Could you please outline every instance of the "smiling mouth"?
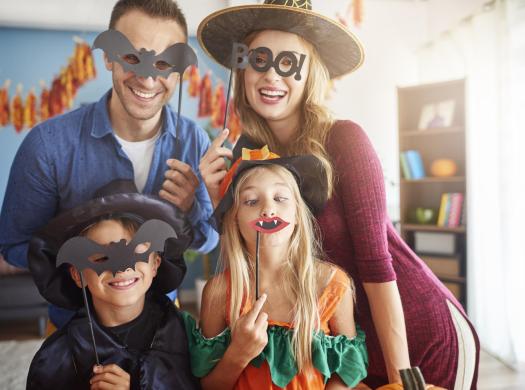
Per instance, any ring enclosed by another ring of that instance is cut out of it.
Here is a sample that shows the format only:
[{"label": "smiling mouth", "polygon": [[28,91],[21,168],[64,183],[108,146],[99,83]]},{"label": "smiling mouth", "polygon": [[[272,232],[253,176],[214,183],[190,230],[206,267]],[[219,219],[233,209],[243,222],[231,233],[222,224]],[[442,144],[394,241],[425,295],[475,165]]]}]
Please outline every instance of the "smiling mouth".
[{"label": "smiling mouth", "polygon": [[278,217],[267,218],[263,217],[252,221],[248,224],[252,227],[257,231],[268,234],[277,232],[283,229],[290,224]]},{"label": "smiling mouth", "polygon": [[130,288],[136,284],[139,280],[139,279],[140,278],[136,277],[135,278],[125,279],[121,279],[110,282],[108,284],[111,288],[119,290],[126,290]]},{"label": "smiling mouth", "polygon": [[153,92],[149,92],[149,93],[138,90],[131,87],[129,87],[129,88],[134,95],[142,100],[150,100],[154,98],[157,94],[158,93]]},{"label": "smiling mouth", "polygon": [[260,90],[259,88],[259,93],[262,99],[268,101],[276,102],[280,100],[286,96],[288,92],[281,90],[277,90],[261,88]]}]

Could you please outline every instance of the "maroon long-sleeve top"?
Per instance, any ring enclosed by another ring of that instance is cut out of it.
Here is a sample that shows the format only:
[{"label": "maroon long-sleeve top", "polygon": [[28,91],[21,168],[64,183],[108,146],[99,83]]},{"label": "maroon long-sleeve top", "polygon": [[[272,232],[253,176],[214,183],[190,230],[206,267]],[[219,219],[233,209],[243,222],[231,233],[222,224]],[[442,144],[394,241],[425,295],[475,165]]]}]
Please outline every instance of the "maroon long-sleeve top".
[{"label": "maroon long-sleeve top", "polygon": [[397,280],[404,312],[411,364],[420,367],[427,382],[453,389],[458,356],[458,343],[451,315],[446,302],[447,298],[460,309],[461,305],[400,237],[387,216],[383,173],[378,157],[364,131],[352,121],[339,121],[333,126],[326,145],[327,152],[332,160],[335,176],[335,191],[322,213],[317,218],[321,229],[323,248],[329,260],[343,267],[353,279],[356,286],[356,317],[366,334],[370,362],[368,384],[375,386],[388,383],[385,366],[379,342],[375,331],[367,298],[362,283],[379,283]]}]

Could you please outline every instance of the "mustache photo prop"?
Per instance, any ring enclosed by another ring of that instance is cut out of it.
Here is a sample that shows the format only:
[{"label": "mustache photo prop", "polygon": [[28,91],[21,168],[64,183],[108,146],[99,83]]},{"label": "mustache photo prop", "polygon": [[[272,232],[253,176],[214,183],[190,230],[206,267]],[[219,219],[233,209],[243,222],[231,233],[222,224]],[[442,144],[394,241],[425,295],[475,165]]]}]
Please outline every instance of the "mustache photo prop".
[{"label": "mustache photo prop", "polygon": [[[166,240],[170,238],[178,238],[175,230],[167,223],[159,220],[151,219],[142,224],[128,245],[124,239],[117,243],[112,243],[108,245],[100,245],[85,237],[74,237],[65,242],[59,249],[56,266],[66,263],[73,265],[78,271],[80,275],[81,287],[84,303],[86,309],[96,364],[100,364],[95,340],[92,319],[86,293],[86,286],[83,275],[84,269],[93,269],[99,276],[103,272],[109,270],[114,274],[120,271],[124,271],[130,268],[134,269],[137,261],[148,262],[151,252],[163,252]],[[142,244],[150,244],[145,251],[137,254],[137,248]]]},{"label": "mustache photo prop", "polygon": [[285,221],[277,216],[269,218],[265,217],[258,218],[248,223],[256,232],[256,245],[255,268],[255,295],[257,301],[259,298],[259,258],[260,236],[261,233],[270,234],[275,233],[283,229],[291,223]]},{"label": "mustache photo prop", "polygon": [[185,43],[177,43],[167,48],[162,52],[158,54],[153,50],[148,50],[144,48],[137,50],[125,35],[117,30],[110,29],[103,32],[96,37],[92,49],[102,49],[110,62],[117,62],[122,66],[125,72],[132,72],[138,77],[146,78],[151,77],[155,79],[159,77],[167,78],[173,72],[179,73],[179,88],[176,133],[176,145],[175,158],[180,157],[180,145],[179,134],[180,118],[182,99],[183,75],[186,69],[191,65],[198,66],[198,61],[197,56],[193,49]]}]

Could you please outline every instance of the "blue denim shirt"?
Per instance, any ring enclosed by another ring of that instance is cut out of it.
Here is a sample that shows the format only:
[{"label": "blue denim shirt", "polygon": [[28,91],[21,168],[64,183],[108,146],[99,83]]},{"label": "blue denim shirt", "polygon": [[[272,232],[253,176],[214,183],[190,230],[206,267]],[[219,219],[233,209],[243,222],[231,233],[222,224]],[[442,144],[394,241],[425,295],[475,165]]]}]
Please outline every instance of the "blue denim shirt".
[{"label": "blue denim shirt", "polygon": [[[135,180],[132,164],[114,136],[108,113],[108,99],[111,95],[111,90],[96,103],[85,106],[64,115],[53,118],[38,125],[27,135],[17,152],[12,166],[0,217],[0,251],[7,261],[15,266],[27,268],[28,243],[33,233],[47,224],[49,220],[62,211],[76,206],[92,198],[96,190],[115,179]],[[191,247],[202,252],[209,252],[217,245],[218,235],[208,222],[213,212],[212,205],[198,169],[199,161],[210,145],[208,135],[191,120],[182,117],[179,132],[181,156],[174,156],[176,140],[175,129],[177,119],[176,114],[168,105],[163,110],[163,125],[161,134],[156,143],[149,174],[143,193],[156,194],[161,188],[167,168],[166,160],[174,157],[190,165],[200,180],[200,184],[196,191],[194,204],[188,215],[195,231],[195,237]]]}]

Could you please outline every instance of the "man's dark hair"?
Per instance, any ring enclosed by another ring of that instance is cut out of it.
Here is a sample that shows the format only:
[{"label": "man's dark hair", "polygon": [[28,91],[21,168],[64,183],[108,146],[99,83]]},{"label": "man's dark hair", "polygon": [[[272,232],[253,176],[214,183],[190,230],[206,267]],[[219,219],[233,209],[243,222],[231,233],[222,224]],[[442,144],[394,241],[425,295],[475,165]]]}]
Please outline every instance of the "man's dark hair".
[{"label": "man's dark hair", "polygon": [[124,14],[132,10],[138,10],[143,12],[149,16],[173,20],[177,22],[183,31],[186,38],[188,37],[188,32],[187,23],[184,14],[175,1],[171,0],[119,0],[113,8],[110,20],[109,27],[110,29],[114,29],[117,22]]}]

